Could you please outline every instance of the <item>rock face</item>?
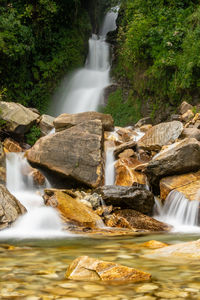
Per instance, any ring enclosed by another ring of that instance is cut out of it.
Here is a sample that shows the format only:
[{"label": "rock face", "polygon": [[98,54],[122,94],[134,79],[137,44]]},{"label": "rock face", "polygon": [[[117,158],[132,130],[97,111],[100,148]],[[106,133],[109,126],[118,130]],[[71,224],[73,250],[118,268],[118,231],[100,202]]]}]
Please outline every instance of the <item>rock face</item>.
[{"label": "rock face", "polygon": [[147,166],[145,172],[149,175],[149,179],[150,179],[152,183],[160,178],[171,175],[182,174],[198,170],[200,167],[200,143],[195,139],[189,139],[187,138],[182,141],[174,144],[163,151],[161,151],[159,155],[154,158]]},{"label": "rock face", "polygon": [[74,260],[69,266],[66,273],[66,278],[76,280],[95,280],[93,281],[100,280],[104,281],[133,282],[137,282],[146,281],[150,279],[151,275],[147,273],[131,268],[117,264],[116,263],[103,261],[86,256],[82,256]]},{"label": "rock face", "polygon": [[172,190],[175,190],[181,193],[189,200],[199,200],[200,194],[199,195],[200,181],[200,171],[199,171],[195,173],[187,173],[187,174],[171,176],[161,179],[160,184],[160,195],[163,200],[165,199]]},{"label": "rock face", "polygon": [[54,123],[55,118],[51,116],[43,114],[40,119],[39,125],[41,132],[41,136],[44,136],[48,134],[54,127],[53,121]]},{"label": "rock face", "polygon": [[145,214],[152,214],[154,203],[154,198],[153,194],[149,191],[143,188],[140,188],[135,186],[131,187],[113,186],[104,186],[97,189],[96,188],[96,192],[100,194],[102,197],[106,205],[111,205],[114,207],[120,207],[123,209],[130,208],[128,209],[133,209]]},{"label": "rock face", "polygon": [[179,137],[183,129],[183,126],[181,122],[177,121],[172,121],[174,122],[161,123],[149,129],[145,135],[140,139],[138,143],[138,147],[148,150],[156,150],[154,151],[160,150],[163,146],[173,142]]},{"label": "rock face", "polygon": [[0,229],[3,229],[9,226],[14,222],[16,221],[18,217],[26,212],[26,210],[16,198],[12,195],[9,192],[3,185],[0,185]]},{"label": "rock face", "polygon": [[3,146],[0,141],[0,184],[5,184],[6,182],[6,166],[5,155],[4,151]]},{"label": "rock face", "polygon": [[198,240],[196,241],[182,243],[170,246],[155,250],[150,254],[147,256],[150,256],[152,258],[156,258],[165,257],[169,259],[171,258],[178,259],[178,258],[183,259],[200,259],[200,240]]},{"label": "rock face", "polygon": [[94,213],[94,211],[87,206],[82,203],[78,200],[76,198],[73,194],[67,191],[61,190],[48,189],[50,190],[45,190],[44,201],[45,199],[45,204],[52,207],[57,209],[60,214],[62,219],[65,223],[69,223],[70,222],[75,225],[88,227],[95,227],[99,224],[102,223],[101,219],[98,215]]},{"label": "rock face", "polygon": [[71,114],[62,114],[59,116],[54,120],[54,124],[56,131],[60,131],[74,126],[84,122],[87,122],[93,120],[100,120],[102,123],[104,130],[111,131],[114,129],[114,122],[111,115],[107,114],[100,113],[96,112],[83,112],[85,113]]},{"label": "rock face", "polygon": [[31,163],[36,164],[48,170],[53,171],[61,175],[66,179],[70,179],[77,183],[81,183],[91,187],[96,187],[100,185],[103,179],[103,161],[102,157],[103,141],[103,135],[102,124],[100,120],[94,120],[77,125],[63,131],[39,139],[31,149],[26,152],[27,158]]},{"label": "rock face", "polygon": [[5,128],[9,132],[22,135],[28,131],[32,125],[36,122],[39,117],[39,115],[33,112],[29,109],[20,104],[11,102],[5,102],[1,101],[0,104],[0,111],[1,109],[0,115],[0,119],[6,121]]}]

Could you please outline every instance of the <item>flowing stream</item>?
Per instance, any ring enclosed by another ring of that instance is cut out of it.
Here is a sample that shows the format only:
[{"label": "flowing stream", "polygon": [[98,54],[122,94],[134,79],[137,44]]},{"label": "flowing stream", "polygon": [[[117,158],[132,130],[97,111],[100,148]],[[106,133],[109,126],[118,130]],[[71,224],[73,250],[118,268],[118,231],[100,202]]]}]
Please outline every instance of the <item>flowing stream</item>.
[{"label": "flowing stream", "polygon": [[118,7],[116,7],[114,11],[111,11],[107,13],[100,30],[100,35],[92,34],[92,36],[89,40],[89,53],[85,65],[85,67],[74,72],[71,78],[65,78],[60,88],[54,97],[53,106],[50,112],[55,115],[58,115],[62,113],[79,113],[89,111],[97,111],[103,96],[103,92],[104,88],[110,84],[110,78],[109,74],[110,70],[110,47],[106,40],[106,36],[108,32],[116,29],[116,21],[118,13]]}]

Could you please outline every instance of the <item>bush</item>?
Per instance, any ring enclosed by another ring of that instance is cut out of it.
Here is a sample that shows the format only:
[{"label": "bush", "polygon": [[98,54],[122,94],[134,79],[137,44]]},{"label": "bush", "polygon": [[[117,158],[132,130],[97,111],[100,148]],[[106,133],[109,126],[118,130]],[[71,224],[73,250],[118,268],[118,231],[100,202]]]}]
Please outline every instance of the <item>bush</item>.
[{"label": "bush", "polygon": [[26,141],[29,145],[33,146],[38,139],[40,138],[41,134],[40,128],[38,128],[35,124],[25,136],[26,140]]}]

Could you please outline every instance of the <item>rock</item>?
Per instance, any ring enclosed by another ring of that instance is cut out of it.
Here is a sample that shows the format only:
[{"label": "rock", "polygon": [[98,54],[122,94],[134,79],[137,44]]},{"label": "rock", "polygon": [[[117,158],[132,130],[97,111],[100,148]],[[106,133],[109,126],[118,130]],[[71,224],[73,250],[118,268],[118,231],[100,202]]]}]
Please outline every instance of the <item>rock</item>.
[{"label": "rock", "polygon": [[180,106],[179,109],[180,114],[182,115],[188,111],[188,110],[192,110],[193,108],[194,107],[185,101],[183,101]]},{"label": "rock", "polygon": [[68,192],[67,190],[46,189],[44,197],[45,203],[47,205],[57,209],[60,214],[63,221],[67,223],[71,222],[76,225],[80,226],[91,227],[95,227],[99,224],[102,223],[101,219],[98,215],[94,213],[94,211],[87,206],[82,203],[76,198],[72,198],[73,194]]},{"label": "rock", "polygon": [[156,183],[160,178],[172,175],[183,174],[189,172],[197,171],[200,167],[200,143],[196,139],[192,138],[187,138],[183,140],[170,146],[166,149],[162,151],[155,157],[149,163],[146,167],[145,172],[149,177],[149,179],[152,183]]},{"label": "rock", "polygon": [[150,117],[146,117],[141,119],[135,124],[134,128],[135,126],[135,128],[142,127],[144,125],[148,124],[152,124],[152,119]]},{"label": "rock", "polygon": [[126,149],[128,150],[125,150],[121,153],[119,154],[119,158],[128,158],[132,157],[132,156],[136,158],[137,156],[135,152],[131,149]]},{"label": "rock", "polygon": [[37,186],[44,186],[45,184],[45,178],[44,176],[39,170],[32,168],[32,173],[31,171],[30,176],[32,176],[34,184]]},{"label": "rock", "polygon": [[129,228],[136,229],[141,231],[158,232],[164,231],[168,231],[172,228],[170,226],[166,224],[156,220],[137,211],[130,209],[123,209],[125,210],[120,210],[115,212],[115,215],[119,216],[123,218],[127,221],[130,226]]},{"label": "rock", "polygon": [[149,254],[148,253],[148,257],[155,258],[165,257],[168,259],[174,258],[175,259],[200,259],[200,240],[196,240],[198,241],[187,242],[174,245],[155,250]]},{"label": "rock", "polygon": [[123,159],[119,159],[115,164],[115,184],[119,186],[130,186],[134,185],[138,183],[139,184],[146,185],[147,181],[147,176],[143,173],[134,171],[135,167],[141,164],[139,161],[133,158],[125,158]]},{"label": "rock", "polygon": [[151,151],[153,150],[154,151],[161,150],[162,146],[172,143],[179,137],[183,129],[183,126],[181,122],[177,121],[172,121],[174,122],[161,123],[149,129],[145,135],[140,139],[138,143],[138,147],[141,148]]},{"label": "rock", "polygon": [[177,175],[166,177],[161,179],[160,184],[160,195],[163,200],[165,200],[170,192],[173,190],[175,190],[181,193],[189,200],[198,200],[199,196],[200,180],[200,171],[199,171],[195,173],[189,173],[181,175]]},{"label": "rock", "polygon": [[96,187],[100,185],[103,180],[103,161],[102,157],[103,141],[103,134],[101,121],[97,120],[94,120],[77,125],[70,128],[54,134],[40,138],[32,148],[26,152],[27,159],[32,163],[61,175],[67,180],[71,180],[76,184],[83,184],[92,187]]},{"label": "rock", "polygon": [[152,126],[151,124],[147,124],[140,127],[140,129],[141,132],[146,132],[153,127]]},{"label": "rock", "polygon": [[188,110],[188,111],[184,113],[181,117],[182,121],[187,122],[191,120],[194,116],[194,112],[193,114],[192,110]]},{"label": "rock", "polygon": [[127,220],[121,216],[119,216],[114,213],[115,214],[110,214],[104,217],[104,221],[107,227],[127,228],[137,232],[138,231],[131,227],[131,226]]},{"label": "rock", "polygon": [[198,140],[199,142],[200,140],[200,129],[194,128],[184,128],[180,137],[183,138],[194,138]]},{"label": "rock", "polygon": [[97,189],[96,188],[96,192],[101,195],[106,205],[111,205],[114,207],[120,207],[123,209],[129,208],[134,209],[142,213],[147,214],[152,214],[154,203],[154,198],[153,194],[149,191],[143,188],[134,186],[133,187],[117,186],[104,186]]},{"label": "rock", "polygon": [[6,121],[4,128],[6,131],[17,134],[22,135],[27,132],[28,132],[32,125],[36,122],[39,117],[39,115],[33,112],[29,109],[18,103],[10,102],[6,102],[0,101],[0,111],[1,109],[0,115],[0,119]]},{"label": "rock", "polygon": [[109,131],[115,130],[114,129],[114,122],[111,115],[107,114],[100,113],[96,112],[83,112],[85,113],[71,114],[62,114],[59,116],[54,120],[54,124],[56,131],[61,131],[69,128],[84,122],[88,122],[94,120],[100,120],[102,123],[103,129]]},{"label": "rock", "polygon": [[2,144],[0,141],[0,184],[5,184],[6,182],[6,161],[4,149]]},{"label": "rock", "polygon": [[39,127],[41,131],[41,136],[45,136],[45,135],[49,134],[50,131],[54,128],[54,124],[53,123],[55,119],[54,117],[47,115],[43,114],[40,119],[39,123]]},{"label": "rock", "polygon": [[0,185],[0,229],[3,229],[9,227],[12,223],[16,221],[19,216],[27,212],[26,211],[26,210],[22,204],[12,195],[9,192],[3,185]]},{"label": "rock", "polygon": [[137,143],[134,141],[131,141],[124,143],[118,146],[114,149],[114,156],[117,157],[118,157],[118,155],[122,152],[123,152],[128,149],[135,149]]},{"label": "rock", "polygon": [[102,200],[101,196],[96,193],[92,193],[94,194],[86,195],[83,199],[88,202],[89,202],[94,210],[96,209],[103,204],[103,200]]},{"label": "rock", "polygon": [[115,127],[117,135],[118,135],[118,139],[123,143],[129,142],[130,141],[135,140],[135,139],[138,135],[136,131],[132,130],[131,128]]},{"label": "rock", "polygon": [[168,245],[168,244],[158,241],[155,240],[151,240],[142,244],[141,245],[141,246],[146,247],[150,249],[159,249],[165,247],[169,246]]},{"label": "rock", "polygon": [[9,138],[8,138],[4,140],[3,144],[5,148],[8,152],[21,152],[23,151],[21,146],[15,141]]},{"label": "rock", "polygon": [[139,282],[149,280],[151,277],[151,275],[147,273],[131,268],[124,266],[111,262],[102,261],[97,259],[86,256],[81,256],[74,260],[69,266],[66,273],[66,278],[76,280],[91,280],[114,281],[121,282],[125,281],[126,282]]}]

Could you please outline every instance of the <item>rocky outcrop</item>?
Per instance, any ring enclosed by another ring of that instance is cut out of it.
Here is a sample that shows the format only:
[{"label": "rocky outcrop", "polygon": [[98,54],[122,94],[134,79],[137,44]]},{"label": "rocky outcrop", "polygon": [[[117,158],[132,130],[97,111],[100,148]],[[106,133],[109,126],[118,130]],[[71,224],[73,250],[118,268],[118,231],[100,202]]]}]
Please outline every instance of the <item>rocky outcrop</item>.
[{"label": "rocky outcrop", "polygon": [[103,161],[102,157],[103,141],[103,135],[102,124],[100,120],[95,120],[83,123],[57,133],[39,139],[33,147],[26,152],[27,158],[30,162],[48,170],[52,171],[77,184],[79,183],[92,187],[96,187],[100,185],[103,179]]},{"label": "rocky outcrop", "polygon": [[57,209],[60,214],[62,219],[65,223],[69,223],[73,224],[77,226],[92,227],[96,227],[97,225],[102,223],[101,219],[98,215],[94,213],[94,211],[87,206],[85,205],[76,198],[76,195],[69,191],[65,190],[47,189],[44,196],[45,204],[54,208]]},{"label": "rocky outcrop", "polygon": [[95,281],[100,280],[104,281],[131,282],[137,282],[146,281],[150,279],[151,275],[147,273],[131,268],[124,266],[111,262],[102,261],[97,259],[86,256],[82,256],[74,260],[69,266],[66,273],[66,278],[76,280],[86,280]]},{"label": "rocky outcrop", "polygon": [[41,131],[41,136],[45,136],[45,135],[49,134],[50,131],[54,128],[54,124],[53,123],[55,119],[54,117],[47,115],[43,114],[40,118],[39,123],[39,127]]},{"label": "rocky outcrop", "polygon": [[84,122],[88,122],[92,120],[100,120],[102,123],[103,129],[108,131],[112,131],[114,128],[114,122],[111,115],[107,114],[100,113],[96,112],[82,112],[84,113],[72,114],[62,114],[59,116],[54,120],[54,124],[56,131],[61,131],[69,128]]},{"label": "rocky outcrop", "polygon": [[97,189],[96,188],[96,192],[100,194],[102,197],[106,205],[111,205],[114,207],[119,207],[123,209],[130,208],[128,209],[133,209],[145,214],[152,214],[154,203],[154,198],[153,194],[149,191],[143,188],[135,186],[131,187],[119,186],[104,186]]},{"label": "rocky outcrop", "polygon": [[4,127],[5,130],[9,132],[21,135],[29,131],[30,127],[36,122],[39,117],[39,115],[33,112],[29,109],[20,104],[12,102],[5,102],[1,101],[0,104],[0,119],[6,121]]},{"label": "rocky outcrop", "polygon": [[172,175],[181,174],[198,170],[200,167],[200,143],[195,139],[189,139],[187,138],[182,141],[174,144],[170,146],[164,150],[159,153],[146,167],[145,174],[149,175],[149,179],[153,184],[157,182],[160,178]]},{"label": "rocky outcrop", "polygon": [[160,182],[160,195],[163,200],[165,200],[170,192],[173,190],[175,190],[179,192],[185,196],[188,200],[199,200],[200,194],[199,195],[200,181],[200,171],[199,171],[195,173],[189,173],[181,175],[170,176],[162,179]]},{"label": "rocky outcrop", "polygon": [[16,221],[18,217],[26,212],[26,210],[18,200],[12,195],[9,192],[3,185],[0,185],[0,229],[3,229],[9,227],[12,223]]},{"label": "rocky outcrop", "polygon": [[2,143],[0,141],[0,184],[5,184],[6,182],[6,165],[5,154]]},{"label": "rocky outcrop", "polygon": [[138,143],[138,147],[141,148],[148,150],[155,150],[153,151],[161,150],[162,146],[172,143],[179,137],[183,129],[183,126],[181,122],[177,121],[172,121],[174,122],[161,123],[149,129],[144,136],[140,139]]}]

